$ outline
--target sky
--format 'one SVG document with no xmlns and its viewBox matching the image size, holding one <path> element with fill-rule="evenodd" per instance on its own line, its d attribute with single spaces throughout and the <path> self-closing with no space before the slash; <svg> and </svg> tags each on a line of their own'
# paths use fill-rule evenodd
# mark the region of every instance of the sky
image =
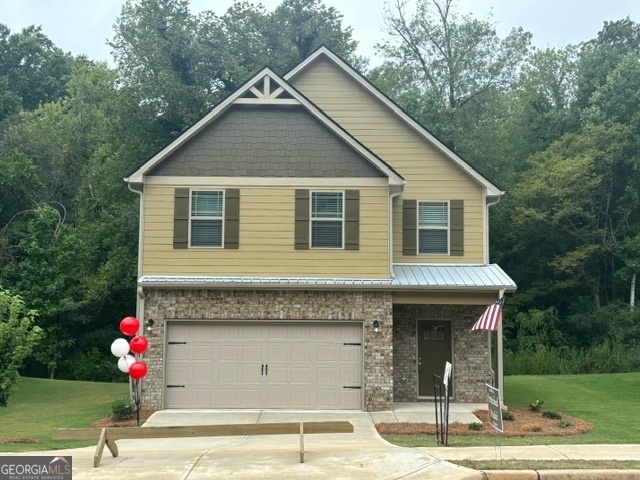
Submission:
<svg viewBox="0 0 640 480">
<path fill-rule="evenodd" d="M 499 36 L 505 36 L 512 28 L 521 27 L 533 34 L 533 45 L 539 48 L 561 47 L 593 38 L 601 28 L 605 20 L 618 20 L 629 16 L 636 22 L 640 22 L 640 0 L 454 0 L 459 12 L 472 15 L 478 18 L 485 18 L 491 11 L 498 26 Z M 0 22 L 8 26 L 13 33 L 29 25 L 41 25 L 44 33 L 61 49 L 76 54 L 86 54 L 90 59 L 106 61 L 113 65 L 113 60 L 106 42 L 113 37 L 113 25 L 125 0 L 0 0 Z M 385 0 L 322 0 L 325 5 L 335 7 L 343 16 L 343 26 L 352 26 L 354 39 L 359 42 L 357 53 L 369 58 L 373 67 L 382 61 L 377 58 L 374 47 L 382 37 L 382 13 Z M 234 0 L 190 0 L 191 11 L 212 10 L 220 16 L 231 6 Z M 271 12 L 282 0 L 253 0 L 253 3 L 261 3 Z"/>
</svg>

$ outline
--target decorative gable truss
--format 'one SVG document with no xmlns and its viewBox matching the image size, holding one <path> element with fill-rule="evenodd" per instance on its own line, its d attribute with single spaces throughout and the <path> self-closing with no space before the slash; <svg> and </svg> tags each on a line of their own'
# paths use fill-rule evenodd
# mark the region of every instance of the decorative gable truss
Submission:
<svg viewBox="0 0 640 480">
<path fill-rule="evenodd" d="M 250 87 L 248 91 L 241 97 L 237 99 L 234 103 L 239 104 L 255 104 L 284 105 L 297 105 L 301 103 L 291 96 L 276 80 L 266 75 L 254 85 Z"/>
</svg>

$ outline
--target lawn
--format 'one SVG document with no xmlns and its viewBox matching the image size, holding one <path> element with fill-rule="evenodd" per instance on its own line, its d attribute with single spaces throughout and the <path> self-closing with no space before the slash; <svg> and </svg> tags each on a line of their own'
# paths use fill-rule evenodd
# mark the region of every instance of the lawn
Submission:
<svg viewBox="0 0 640 480">
<path fill-rule="evenodd" d="M 450 436 L 448 445 L 461 447 L 474 446 L 528 445 L 543 444 L 595 444 L 638 443 L 640 439 L 640 407 L 637 399 L 640 394 L 640 372 L 621 374 L 565 375 L 533 376 L 505 376 L 505 405 L 526 407 L 536 400 L 544 400 L 543 410 L 552 410 L 584 420 L 594 425 L 594 430 L 585 434 L 570 436 L 542 436 L 520 437 L 490 436 Z M 435 446 L 435 440 L 432 436 L 418 435 L 385 435 L 384 438 L 393 443 L 404 446 Z"/>
<path fill-rule="evenodd" d="M 111 414 L 111 405 L 114 400 L 126 394 L 129 386 L 125 383 L 101 383 L 42 379 L 22 377 L 17 392 L 9 398 L 8 407 L 0 408 L 0 452 L 12 452 L 66 448 L 95 444 L 94 442 L 52 441 L 50 436 L 58 428 L 88 427 L 94 422 Z M 4 440 L 17 438 L 43 440 L 42 444 L 1 443 Z"/>
</svg>

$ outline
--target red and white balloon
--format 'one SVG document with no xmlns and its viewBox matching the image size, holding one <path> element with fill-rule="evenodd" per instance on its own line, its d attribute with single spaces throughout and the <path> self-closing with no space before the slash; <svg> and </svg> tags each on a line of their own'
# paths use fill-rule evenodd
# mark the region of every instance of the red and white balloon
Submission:
<svg viewBox="0 0 640 480">
<path fill-rule="evenodd" d="M 121 333 L 126 336 L 134 336 L 129 342 L 123 338 L 119 338 L 114 341 L 111 346 L 111 352 L 117 357 L 119 357 L 118 363 L 118 367 L 123 373 L 128 373 L 131 378 L 135 380 L 140 380 L 145 377 L 148 372 L 148 368 L 145 362 L 140 360 L 139 356 L 147 351 L 149 344 L 146 338 L 136 334 L 140 329 L 140 324 L 139 319 L 129 316 L 122 319 L 119 326 Z M 129 355 L 130 352 L 135 355 Z"/>
</svg>

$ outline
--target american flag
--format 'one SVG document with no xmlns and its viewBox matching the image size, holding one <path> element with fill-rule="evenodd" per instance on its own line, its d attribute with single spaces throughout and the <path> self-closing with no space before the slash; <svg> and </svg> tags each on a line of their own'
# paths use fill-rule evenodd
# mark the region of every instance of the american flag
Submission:
<svg viewBox="0 0 640 480">
<path fill-rule="evenodd" d="M 485 330 L 497 331 L 502 311 L 502 307 L 504 302 L 503 298 L 500 298 L 488 307 L 479 319 L 473 326 L 470 331 Z"/>
</svg>

